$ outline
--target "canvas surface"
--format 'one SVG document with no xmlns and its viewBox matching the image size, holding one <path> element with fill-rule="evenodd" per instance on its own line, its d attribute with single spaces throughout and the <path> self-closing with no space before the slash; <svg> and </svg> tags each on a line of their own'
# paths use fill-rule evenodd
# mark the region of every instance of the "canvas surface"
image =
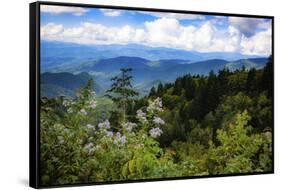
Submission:
<svg viewBox="0 0 281 190">
<path fill-rule="evenodd" d="M 69 6 L 47 5 L 40 5 L 40 184 L 44 186 L 76 184 L 122 182 L 138 180 L 166 179 L 188 177 L 266 173 L 272 172 L 273 89 L 272 31 L 272 18 L 253 17 L 164 12 Z"/>
</svg>

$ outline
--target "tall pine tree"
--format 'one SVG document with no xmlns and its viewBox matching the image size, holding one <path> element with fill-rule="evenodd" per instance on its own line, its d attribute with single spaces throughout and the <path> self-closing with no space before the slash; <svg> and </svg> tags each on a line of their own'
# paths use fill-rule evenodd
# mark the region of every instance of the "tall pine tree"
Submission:
<svg viewBox="0 0 281 190">
<path fill-rule="evenodd" d="M 111 87 L 107 92 L 106 96 L 112 99 L 122 111 L 122 120 L 125 121 L 126 121 L 126 113 L 127 107 L 132 100 L 134 96 L 137 96 L 138 94 L 132 87 L 132 86 L 131 82 L 133 77 L 130 74 L 132 70 L 131 68 L 122 68 L 120 69 L 121 73 L 119 75 L 112 78 L 111 79 L 112 83 Z"/>
<path fill-rule="evenodd" d="M 262 87 L 261 85 L 262 90 L 264 90 L 268 91 L 269 98 L 270 97 L 274 96 L 273 95 L 273 83 L 274 77 L 273 68 L 272 55 L 271 57 L 270 55 L 269 60 L 267 64 L 264 68 L 263 74 L 262 77 Z"/>
</svg>

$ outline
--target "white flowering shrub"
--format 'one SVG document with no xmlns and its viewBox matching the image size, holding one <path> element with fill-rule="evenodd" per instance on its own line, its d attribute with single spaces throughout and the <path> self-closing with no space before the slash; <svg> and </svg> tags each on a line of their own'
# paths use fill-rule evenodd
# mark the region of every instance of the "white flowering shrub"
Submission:
<svg viewBox="0 0 281 190">
<path fill-rule="evenodd" d="M 160 98 L 150 101 L 147 109 L 136 111 L 136 117 L 138 122 L 127 121 L 122 123 L 121 126 L 112 126 L 108 119 L 100 120 L 95 116 L 98 103 L 95 97 L 95 93 L 90 90 L 90 83 L 86 87 L 77 92 L 77 96 L 72 99 L 61 98 L 53 99 L 42 99 L 41 110 L 41 130 L 40 134 L 41 146 L 40 150 L 41 154 L 41 184 L 46 185 L 67 184 L 71 183 L 92 182 L 108 181 L 112 180 L 137 179 L 157 177 L 162 177 L 167 174 L 167 160 L 165 160 L 166 170 L 161 166 L 164 155 L 163 149 L 159 147 L 159 143 L 155 140 L 163 133 L 161 126 L 165 125 L 165 121 L 159 117 L 159 113 L 163 111 L 162 102 Z"/>
<path fill-rule="evenodd" d="M 170 147 L 161 147 L 158 141 L 166 135 L 165 128 L 173 125 L 166 115 L 173 117 L 164 108 L 160 97 L 148 101 L 148 105 L 142 107 L 136 111 L 130 119 L 126 118 L 120 122 L 112 122 L 107 110 L 105 115 L 99 108 L 100 104 L 104 104 L 104 100 L 100 101 L 92 90 L 92 85 L 90 81 L 87 86 L 79 90 L 75 98 L 55 98 L 51 99 L 41 98 L 40 125 L 40 173 L 42 185 L 51 185 L 98 182 L 111 181 L 173 177 L 219 174 L 255 171 L 264 171 L 271 167 L 271 135 L 270 131 L 260 134 L 247 134 L 250 128 L 247 124 L 249 117 L 246 112 L 229 119 L 230 122 L 237 121 L 222 129 L 217 130 L 217 138 L 219 144 L 215 145 L 206 134 L 210 134 L 209 128 L 203 129 L 194 122 L 188 141 L 183 142 L 174 140 Z M 256 156 L 258 152 L 259 158 L 257 163 L 251 159 Z M 241 155 L 244 161 L 241 162 Z"/>
<path fill-rule="evenodd" d="M 111 78 L 112 85 L 101 95 L 97 96 L 93 90 L 93 85 L 90 80 L 86 87 L 78 90 L 74 97 L 58 97 L 50 99 L 41 97 L 40 110 L 40 185 L 53 185 L 141 179 L 150 179 L 206 175 L 223 175 L 247 173 L 271 173 L 273 169 L 273 149 L 272 145 L 273 117 L 273 88 L 271 84 L 272 78 L 272 61 L 270 57 L 267 65 L 262 69 L 246 69 L 231 71 L 223 69 L 216 74 L 212 70 L 208 76 L 193 76 L 189 74 L 178 78 L 172 83 L 159 84 L 157 89 L 153 86 L 149 93 L 138 95 L 132 85 L 133 77 L 131 68 L 122 68 L 117 76 Z"/>
</svg>

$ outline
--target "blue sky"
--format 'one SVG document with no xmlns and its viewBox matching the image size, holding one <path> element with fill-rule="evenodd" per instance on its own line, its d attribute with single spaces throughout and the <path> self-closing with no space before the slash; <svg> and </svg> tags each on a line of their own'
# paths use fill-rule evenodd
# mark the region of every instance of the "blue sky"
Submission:
<svg viewBox="0 0 281 190">
<path fill-rule="evenodd" d="M 87 13 L 80 16 L 76 16 L 72 14 L 54 14 L 46 13 L 42 12 L 41 22 L 42 26 L 50 22 L 63 23 L 66 27 L 70 27 L 79 26 L 81 22 L 93 22 L 102 24 L 106 26 L 112 26 L 121 27 L 128 24 L 128 25 L 135 26 L 140 26 L 145 22 L 143 21 L 152 20 L 155 18 L 153 16 L 136 13 L 137 12 L 122 11 L 119 16 L 105 16 L 103 12 L 99 9 L 88 8 Z"/>
<path fill-rule="evenodd" d="M 83 44 L 127 44 L 134 43 L 157 47 L 166 47 L 187 50 L 187 51 L 210 52 L 233 52 L 252 55 L 271 55 L 271 20 L 267 19 L 262 19 L 239 17 L 211 16 L 209 15 L 169 13 L 159 12 L 131 11 L 112 9 L 103 9 L 42 5 L 41 6 L 41 40 L 69 42 Z"/>
</svg>

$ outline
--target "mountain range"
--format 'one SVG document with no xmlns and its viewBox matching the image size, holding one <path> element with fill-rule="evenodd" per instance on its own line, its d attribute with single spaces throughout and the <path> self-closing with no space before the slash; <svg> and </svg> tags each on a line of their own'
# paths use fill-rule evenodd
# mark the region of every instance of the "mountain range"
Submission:
<svg viewBox="0 0 281 190">
<path fill-rule="evenodd" d="M 94 84 L 93 89 L 99 94 L 100 94 L 110 87 L 111 83 L 110 79 L 120 73 L 120 68 L 132 68 L 132 73 L 133 79 L 132 83 L 135 89 L 142 95 L 147 94 L 152 86 L 157 86 L 160 82 L 164 83 L 173 81 L 178 77 L 188 74 L 195 75 L 207 75 L 212 69 L 215 73 L 224 68 L 231 70 L 241 69 L 243 66 L 246 69 L 255 68 L 259 69 L 264 67 L 267 62 L 268 58 L 258 58 L 242 59 L 234 61 L 228 61 L 221 59 L 214 59 L 196 62 L 188 60 L 172 59 L 153 61 L 138 57 L 133 57 L 122 56 L 118 57 L 91 61 L 82 61 L 81 63 L 65 65 L 59 65 L 53 68 L 52 72 L 46 72 L 41 74 L 41 93 L 45 96 L 52 97 L 60 95 L 73 96 L 76 89 L 86 84 L 89 79 L 94 79 Z"/>
<path fill-rule="evenodd" d="M 137 57 L 152 61 L 165 60 L 187 60 L 195 62 L 213 59 L 222 59 L 228 61 L 233 61 L 241 59 L 256 58 L 260 58 L 260 56 L 244 55 L 239 53 L 225 52 L 214 52 L 208 53 L 192 51 L 187 51 L 179 49 L 175 49 L 163 47 L 153 47 L 137 44 L 117 45 L 119 44 L 103 45 L 89 45 L 70 43 L 63 42 L 45 41 L 41 41 L 40 45 L 41 47 L 41 68 L 44 72 L 49 71 L 59 65 L 66 65 L 64 66 L 74 65 L 81 62 L 88 61 L 95 61 L 99 60 L 125 56 L 126 57 Z"/>
<path fill-rule="evenodd" d="M 85 45 L 70 43 L 59 42 L 41 41 L 41 54 L 40 58 L 41 82 L 41 96 L 53 97 L 62 95 L 69 96 L 74 96 L 76 89 L 84 86 L 89 79 L 94 79 L 93 89 L 100 95 L 111 86 L 111 78 L 119 74 L 121 68 L 132 68 L 132 73 L 133 79 L 132 84 L 137 91 L 142 95 L 147 94 L 152 86 L 156 86 L 160 83 L 172 82 L 180 76 L 188 74 L 195 75 L 207 75 L 212 69 L 216 74 L 220 69 L 227 68 L 232 71 L 244 67 L 247 69 L 254 68 L 259 69 L 264 67 L 268 59 L 264 57 L 244 55 L 237 53 L 216 52 L 212 53 L 206 53 L 167 48 L 163 47 L 151 47 L 137 44 L 117 45 Z"/>
</svg>

